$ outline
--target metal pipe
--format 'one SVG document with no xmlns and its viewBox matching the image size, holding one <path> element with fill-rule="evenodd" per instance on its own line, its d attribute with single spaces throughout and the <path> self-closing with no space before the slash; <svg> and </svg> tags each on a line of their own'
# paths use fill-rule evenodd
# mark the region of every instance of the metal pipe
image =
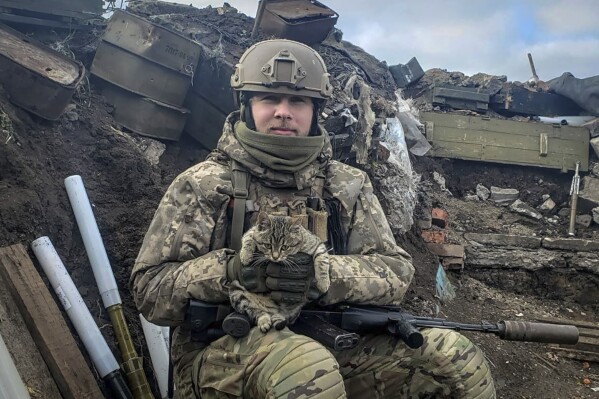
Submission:
<svg viewBox="0 0 599 399">
<path fill-rule="evenodd" d="M 32 249 L 56 294 L 84 345 L 95 367 L 100 375 L 111 388 L 116 398 L 128 399 L 133 398 L 120 372 L 120 368 L 114 356 L 108 346 L 90 312 L 73 282 L 49 238 L 44 236 L 33 241 L 31 245 Z"/>
<path fill-rule="evenodd" d="M 0 368 L 0 399 L 29 399 L 31 398 L 21 378 L 10 354 L 1 335 L 0 336 L 0 365 L 3 365 Z"/>
<path fill-rule="evenodd" d="M 154 399 L 143 369 L 143 359 L 137 355 L 126 323 L 121 304 L 121 300 L 116 282 L 111 268 L 83 182 L 81 177 L 76 175 L 65 178 L 65 185 L 86 250 L 97 283 L 102 297 L 103 303 L 109 314 L 122 357 L 124 370 L 134 399 Z"/>
<path fill-rule="evenodd" d="M 531 53 L 528 53 L 528 57 L 533 77 L 535 83 L 539 82 L 539 80 L 534 64 Z"/>
<path fill-rule="evenodd" d="M 579 169 L 580 165 L 580 161 L 577 161 L 576 164 L 575 173 L 572 180 L 570 193 L 571 197 L 571 204 L 570 221 L 568 233 L 569 236 L 575 236 L 576 215 L 577 211 L 577 205 L 579 190 L 580 182 Z"/>
</svg>

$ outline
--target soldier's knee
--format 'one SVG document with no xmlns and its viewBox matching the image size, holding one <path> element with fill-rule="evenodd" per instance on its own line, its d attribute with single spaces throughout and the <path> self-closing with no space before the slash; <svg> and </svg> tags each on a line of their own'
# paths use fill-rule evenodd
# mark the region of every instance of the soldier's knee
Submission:
<svg viewBox="0 0 599 399">
<path fill-rule="evenodd" d="M 439 329 L 422 330 L 426 347 L 423 352 L 428 353 L 431 364 L 437 370 L 431 370 L 436 374 L 444 376 L 463 393 L 462 398 L 495 398 L 495 389 L 489 366 L 482 351 L 477 347 L 466 337 L 454 331 Z"/>
<path fill-rule="evenodd" d="M 280 331 L 274 330 L 265 335 L 253 329 L 246 338 L 238 340 L 226 337 L 211 344 L 194 365 L 194 378 L 198 395 L 203 398 L 240 397 L 256 397 L 285 398 L 289 396 L 300 399 L 307 398 L 317 399 L 332 398 L 344 398 L 345 394 L 343 382 L 337 362 L 331 353 L 320 344 L 304 336 L 298 335 L 286 329 Z"/>
<path fill-rule="evenodd" d="M 258 385 L 253 393 L 258 397 L 264 396 L 278 398 L 289 397 L 300 398 L 345 398 L 345 392 L 343 379 L 339 371 L 339 367 L 335 358 L 325 347 L 313 340 L 301 335 L 294 335 L 286 339 L 278 342 L 273 346 L 261 365 L 261 371 L 254 382 Z"/>
</svg>

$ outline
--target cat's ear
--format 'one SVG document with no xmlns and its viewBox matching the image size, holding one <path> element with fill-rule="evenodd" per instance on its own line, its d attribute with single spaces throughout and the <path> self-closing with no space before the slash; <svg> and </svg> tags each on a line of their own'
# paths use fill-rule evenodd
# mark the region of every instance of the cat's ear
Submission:
<svg viewBox="0 0 599 399">
<path fill-rule="evenodd" d="M 270 220 L 269 215 L 265 212 L 259 212 L 258 216 L 257 223 L 259 230 L 263 230 L 269 228 L 270 226 Z"/>
</svg>

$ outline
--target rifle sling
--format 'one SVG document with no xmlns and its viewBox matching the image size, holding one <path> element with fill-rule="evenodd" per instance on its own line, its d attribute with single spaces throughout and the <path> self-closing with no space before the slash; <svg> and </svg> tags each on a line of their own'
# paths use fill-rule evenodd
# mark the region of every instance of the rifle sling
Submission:
<svg viewBox="0 0 599 399">
<path fill-rule="evenodd" d="M 246 202 L 249 192 L 249 186 L 250 180 L 248 172 L 241 167 L 236 160 L 232 160 L 231 163 L 232 183 L 233 191 L 233 214 L 231 226 L 231 230 L 230 247 L 237 252 L 241 249 L 241 242 L 244 229 Z"/>
</svg>

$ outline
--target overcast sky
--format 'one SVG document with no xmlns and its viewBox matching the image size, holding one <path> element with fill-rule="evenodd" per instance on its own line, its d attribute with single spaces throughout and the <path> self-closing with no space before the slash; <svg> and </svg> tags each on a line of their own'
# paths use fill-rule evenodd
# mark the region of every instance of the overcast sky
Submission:
<svg viewBox="0 0 599 399">
<path fill-rule="evenodd" d="M 384 60 L 390 65 L 407 63 L 411 57 L 416 57 L 424 70 L 437 67 L 470 75 L 480 72 L 498 75 L 507 75 L 509 80 L 526 81 L 532 76 L 526 53 L 532 53 L 538 76 L 543 81 L 559 76 L 564 72 L 569 72 L 580 78 L 599 75 L 599 0 L 462 0 L 458 1 L 434 0 L 320 0 L 338 13 L 339 17 L 336 27 L 344 32 L 343 38 L 361 47 L 379 59 Z M 258 0 L 228 0 L 229 4 L 248 15 L 255 17 Z M 197 7 L 221 6 L 223 1 L 198 0 L 174 1 L 178 3 L 192 4 Z"/>
</svg>

